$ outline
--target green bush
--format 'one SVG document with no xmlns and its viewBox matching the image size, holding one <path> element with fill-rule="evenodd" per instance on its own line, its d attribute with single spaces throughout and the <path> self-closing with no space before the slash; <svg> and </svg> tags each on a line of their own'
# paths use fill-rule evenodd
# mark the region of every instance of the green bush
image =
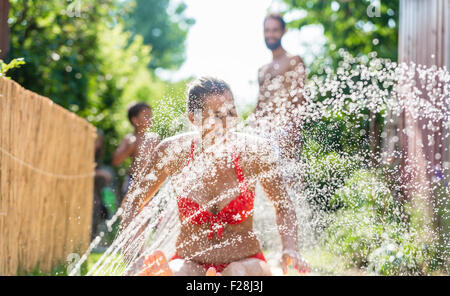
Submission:
<svg viewBox="0 0 450 296">
<path fill-rule="evenodd" d="M 371 209 L 365 207 L 360 209 L 350 210 L 341 210 L 331 216 L 333 221 L 326 229 L 322 237 L 321 244 L 329 251 L 343 258 L 348 267 L 354 266 L 358 267 L 362 267 L 366 265 L 369 254 L 377 248 L 381 241 L 381 235 L 383 232 L 383 225 L 374 223 L 375 215 Z"/>
<path fill-rule="evenodd" d="M 368 116 L 367 111 L 363 110 L 358 114 L 344 113 L 344 110 L 328 110 L 329 114 L 318 119 L 312 119 L 307 117 L 302 128 L 301 133 L 304 142 L 313 141 L 320 144 L 321 147 L 324 152 L 338 151 L 347 153 L 354 156 L 358 153 L 367 153 L 369 148 L 368 143 L 368 137 L 369 125 L 367 120 Z M 320 102 L 322 98 L 316 98 Z"/>
<path fill-rule="evenodd" d="M 433 245 L 429 245 L 425 243 L 420 243 L 416 237 L 407 233 L 395 241 L 384 241 L 381 246 L 372 252 L 368 257 L 368 270 L 383 275 L 425 275 L 436 267 L 434 256 L 435 252 Z"/>
<path fill-rule="evenodd" d="M 4 61 L 0 59 L 0 77 L 4 77 L 8 78 L 10 77 L 6 76 L 7 72 L 12 69 L 19 68 L 23 65 L 25 64 L 25 62 L 23 58 L 17 58 L 19 59 L 14 59 L 9 62 L 10 63 L 5 63 Z"/>
<path fill-rule="evenodd" d="M 342 207 L 348 209 L 358 209 L 362 207 L 368 207 L 374 210 L 379 221 L 388 222 L 388 221 L 397 222 L 401 221 L 402 214 L 401 204 L 395 201 L 391 194 L 390 190 L 380 173 L 372 170 L 362 169 L 357 171 L 348 179 L 346 181 L 344 186 L 338 190 L 330 200 L 330 205 L 333 207 Z"/>
<path fill-rule="evenodd" d="M 348 267 L 367 268 L 368 271 L 383 275 L 419 275 L 426 274 L 435 268 L 435 249 L 433 244 L 420 239 L 420 232 L 415 230 L 413 225 L 405 219 L 405 211 L 400 203 L 395 201 L 381 175 L 375 171 L 359 170 L 352 175 L 330 200 L 330 205 L 340 207 L 338 211 L 329 216 L 329 224 L 321 236 L 320 243 L 325 249 L 343 258 Z"/>
<path fill-rule="evenodd" d="M 339 153 L 335 151 L 325 151 L 321 145 L 311 139 L 310 141 L 306 142 L 303 150 L 302 157 L 303 167 L 302 176 L 304 187 L 304 193 L 313 209 L 329 212 L 337 209 L 336 204 L 332 205 L 330 202 L 336 190 L 343 186 L 346 180 L 359 165 L 357 161 L 343 153 Z"/>
</svg>

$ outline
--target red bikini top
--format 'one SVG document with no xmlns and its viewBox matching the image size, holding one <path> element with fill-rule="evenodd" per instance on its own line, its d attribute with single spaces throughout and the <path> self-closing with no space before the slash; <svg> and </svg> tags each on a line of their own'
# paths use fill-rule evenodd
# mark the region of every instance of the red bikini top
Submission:
<svg viewBox="0 0 450 296">
<path fill-rule="evenodd" d="M 217 215 L 212 214 L 196 202 L 186 197 L 178 197 L 177 202 L 180 214 L 188 221 L 193 224 L 200 225 L 207 223 L 209 223 L 211 226 L 208 236 L 209 240 L 213 238 L 215 231 L 217 234 L 218 239 L 221 239 L 224 227 L 227 224 L 238 224 L 243 222 L 252 212 L 254 204 L 254 193 L 249 190 L 245 181 L 243 173 L 239 163 L 239 159 L 234 150 L 233 152 L 233 158 L 234 168 L 239 182 L 239 186 L 241 194 L 228 203 Z M 187 166 L 193 160 L 194 142 L 192 142 L 190 157 Z"/>
</svg>

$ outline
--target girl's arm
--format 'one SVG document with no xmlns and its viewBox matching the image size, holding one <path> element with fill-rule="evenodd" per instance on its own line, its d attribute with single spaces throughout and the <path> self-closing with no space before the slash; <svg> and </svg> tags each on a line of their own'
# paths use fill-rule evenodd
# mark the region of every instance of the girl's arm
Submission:
<svg viewBox="0 0 450 296">
<path fill-rule="evenodd" d="M 265 193 L 274 206 L 276 215 L 276 220 L 281 239 L 283 249 L 298 250 L 297 233 L 298 224 L 294 205 L 287 192 L 281 176 L 280 168 L 275 165 L 266 163 L 261 165 L 261 170 L 259 173 L 260 181 Z"/>
<path fill-rule="evenodd" d="M 171 170 L 170 171 L 171 162 L 170 157 L 167 157 L 167 151 L 169 144 L 167 141 L 162 141 L 155 149 L 151 155 L 151 159 L 145 167 L 140 172 L 136 172 L 136 177 L 135 179 L 123 200 L 121 207 L 122 211 L 123 211 L 120 229 L 124 230 L 139 213 L 145 205 L 147 205 L 163 184 L 169 175 Z"/>
<path fill-rule="evenodd" d="M 263 151 L 258 158 L 258 163 L 256 169 L 261 184 L 267 196 L 274 206 L 276 215 L 276 221 L 282 244 L 282 254 L 281 263 L 283 272 L 287 273 L 287 267 L 292 264 L 294 268 L 301 272 L 309 272 L 309 267 L 307 263 L 298 252 L 297 232 L 298 224 L 294 204 L 290 198 L 283 180 L 281 168 L 276 163 L 276 156 L 274 153 Z M 260 147 L 268 147 L 267 145 Z"/>
</svg>

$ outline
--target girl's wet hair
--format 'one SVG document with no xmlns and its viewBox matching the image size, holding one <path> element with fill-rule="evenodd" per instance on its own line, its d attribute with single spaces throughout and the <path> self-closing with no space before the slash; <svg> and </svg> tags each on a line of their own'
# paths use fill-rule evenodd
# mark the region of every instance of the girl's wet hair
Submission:
<svg viewBox="0 0 450 296">
<path fill-rule="evenodd" d="M 187 87 L 186 96 L 187 94 L 187 108 L 188 112 L 194 113 L 198 110 L 203 110 L 206 98 L 212 96 L 217 95 L 221 95 L 227 92 L 231 92 L 229 85 L 224 81 L 220 79 L 212 77 L 206 76 L 205 77 L 201 77 L 191 82 Z"/>
</svg>

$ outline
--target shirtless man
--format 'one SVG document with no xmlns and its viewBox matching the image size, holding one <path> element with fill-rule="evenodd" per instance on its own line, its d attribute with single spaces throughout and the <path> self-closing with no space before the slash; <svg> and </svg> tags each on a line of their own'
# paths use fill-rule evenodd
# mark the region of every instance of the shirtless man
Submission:
<svg viewBox="0 0 450 296">
<path fill-rule="evenodd" d="M 147 155 L 151 154 L 155 147 L 159 144 L 160 140 L 159 135 L 147 131 L 151 128 L 152 122 L 152 109 L 148 104 L 141 102 L 130 107 L 128 111 L 128 117 L 130 122 L 134 128 L 134 132 L 126 135 L 120 144 L 116 149 L 113 155 L 112 162 L 113 166 L 118 166 L 129 157 L 131 157 L 132 161 L 127 178 L 125 181 L 123 191 L 123 196 L 125 195 L 133 179 L 137 177 L 136 173 L 140 172 L 146 165 Z"/>
<path fill-rule="evenodd" d="M 298 108 L 303 102 L 303 97 L 302 92 L 304 87 L 306 75 L 303 61 L 300 56 L 288 53 L 281 45 L 281 40 L 286 31 L 285 23 L 281 15 L 275 14 L 269 14 L 264 21 L 264 36 L 266 45 L 272 52 L 273 58 L 272 62 L 261 67 L 258 71 L 259 93 L 257 104 L 253 114 L 256 124 L 262 131 L 270 134 L 276 137 L 283 157 L 291 159 L 294 157 L 295 149 L 300 143 L 298 132 L 301 123 L 298 113 Z"/>
</svg>

